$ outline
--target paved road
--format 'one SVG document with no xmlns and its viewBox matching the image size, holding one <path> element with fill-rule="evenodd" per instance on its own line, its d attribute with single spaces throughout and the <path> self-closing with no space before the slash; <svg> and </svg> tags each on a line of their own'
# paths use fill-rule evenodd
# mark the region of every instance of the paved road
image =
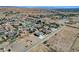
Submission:
<svg viewBox="0 0 79 59">
<path fill-rule="evenodd" d="M 50 38 L 60 31 L 65 27 L 65 25 L 56 31 L 51 33 L 46 37 L 39 42 L 36 42 L 38 43 L 30 47 L 27 51 L 28 52 L 33 48 L 37 47 L 37 46 Z"/>
</svg>

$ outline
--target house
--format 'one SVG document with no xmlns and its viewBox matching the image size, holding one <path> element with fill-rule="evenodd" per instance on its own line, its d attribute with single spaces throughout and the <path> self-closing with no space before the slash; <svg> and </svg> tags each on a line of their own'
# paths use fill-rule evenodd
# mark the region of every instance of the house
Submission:
<svg viewBox="0 0 79 59">
<path fill-rule="evenodd" d="M 44 37 L 44 33 L 42 32 L 37 32 L 33 34 L 41 39 L 45 38 Z"/>
<path fill-rule="evenodd" d="M 53 30 L 53 32 L 57 30 L 56 28 L 50 28 L 52 32 Z"/>
</svg>

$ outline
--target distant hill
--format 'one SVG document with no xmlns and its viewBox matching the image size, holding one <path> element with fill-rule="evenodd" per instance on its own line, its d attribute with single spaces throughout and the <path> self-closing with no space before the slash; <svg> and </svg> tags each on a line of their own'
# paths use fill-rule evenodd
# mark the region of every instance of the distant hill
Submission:
<svg viewBox="0 0 79 59">
<path fill-rule="evenodd" d="M 79 8 L 64 8 L 62 9 L 50 9 L 53 10 L 64 12 L 79 12 Z"/>
<path fill-rule="evenodd" d="M 32 9 L 32 10 L 36 11 L 38 9 L 44 10 L 42 11 L 45 12 L 43 11 L 48 12 L 53 12 L 57 11 L 61 12 L 59 11 L 64 12 L 79 12 L 79 6 L 0 6 L 0 8 L 21 8 L 26 9 L 26 8 L 30 10 Z"/>
</svg>

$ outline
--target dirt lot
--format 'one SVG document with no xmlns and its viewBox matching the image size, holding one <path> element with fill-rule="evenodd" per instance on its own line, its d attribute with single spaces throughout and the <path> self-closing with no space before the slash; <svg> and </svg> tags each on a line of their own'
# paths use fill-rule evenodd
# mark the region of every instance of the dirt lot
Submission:
<svg viewBox="0 0 79 59">
<path fill-rule="evenodd" d="M 26 36 L 22 38 L 18 39 L 20 38 L 16 39 L 18 40 L 4 47 L 5 48 L 5 52 L 7 52 L 9 49 L 13 52 L 23 52 L 27 51 L 27 48 L 28 50 L 31 46 L 39 41 L 38 38 L 32 35 L 28 36 Z"/>
<path fill-rule="evenodd" d="M 79 52 L 79 36 L 74 43 L 70 51 L 75 52 Z"/>
</svg>

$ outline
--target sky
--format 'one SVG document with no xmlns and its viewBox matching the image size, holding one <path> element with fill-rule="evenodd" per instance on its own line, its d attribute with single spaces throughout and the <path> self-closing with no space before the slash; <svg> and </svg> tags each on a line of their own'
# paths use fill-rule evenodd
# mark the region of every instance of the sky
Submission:
<svg viewBox="0 0 79 59">
<path fill-rule="evenodd" d="M 15 7 L 27 8 L 79 8 L 79 6 L 17 6 Z"/>
<path fill-rule="evenodd" d="M 79 6 L 79 0 L 0 0 L 0 6 Z"/>
<path fill-rule="evenodd" d="M 12 7 L 23 8 L 79 8 L 79 6 L 0 6 L 1 7 Z"/>
</svg>

